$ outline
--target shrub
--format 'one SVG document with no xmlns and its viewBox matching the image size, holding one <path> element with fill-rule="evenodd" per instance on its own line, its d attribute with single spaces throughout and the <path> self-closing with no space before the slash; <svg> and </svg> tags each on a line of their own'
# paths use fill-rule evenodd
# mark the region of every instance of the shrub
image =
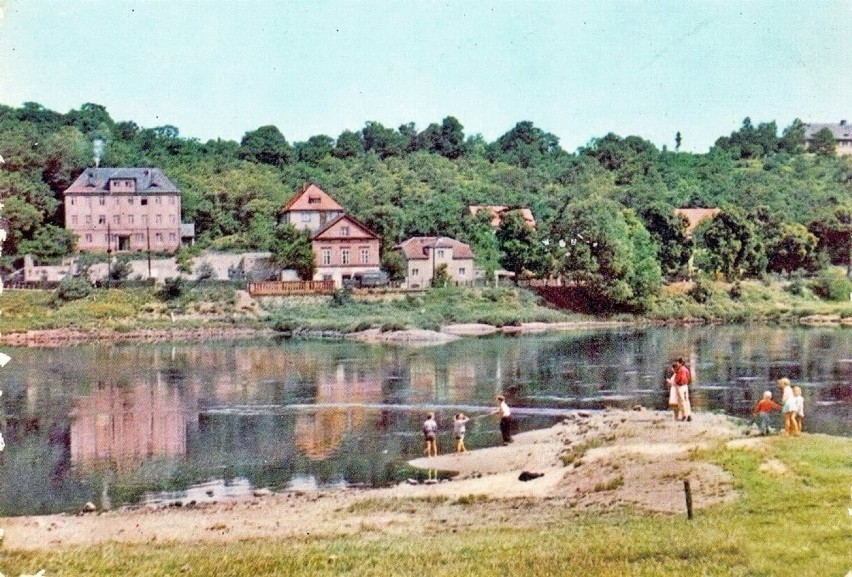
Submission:
<svg viewBox="0 0 852 577">
<path fill-rule="evenodd" d="M 792 275 L 791 282 L 782 289 L 790 294 L 796 296 L 802 296 L 804 292 L 805 286 L 801 274 L 797 273 Z"/>
<path fill-rule="evenodd" d="M 704 304 L 711 298 L 713 293 L 712 288 L 708 282 L 698 277 L 694 283 L 692 288 L 687 293 L 694 301 L 700 304 Z"/>
<path fill-rule="evenodd" d="M 844 301 L 849 299 L 852 292 L 852 280 L 843 275 L 837 274 L 830 271 L 824 271 L 811 284 L 811 290 L 822 299 L 834 301 Z"/>
<path fill-rule="evenodd" d="M 729 295 L 731 299 L 737 300 L 741 298 L 743 293 L 742 290 L 742 286 L 739 280 L 736 280 L 732 285 L 729 291 Z"/>
<path fill-rule="evenodd" d="M 59 284 L 56 295 L 59 300 L 66 302 L 82 299 L 90 295 L 94 289 L 93 285 L 86 278 L 77 278 L 65 277 Z"/>
<path fill-rule="evenodd" d="M 339 289 L 334 291 L 331 296 L 331 300 L 330 304 L 334 307 L 341 307 L 351 305 L 353 301 L 351 289 L 345 288 L 343 289 Z"/>
<path fill-rule="evenodd" d="M 169 277 L 164 280 L 164 284 L 160 291 L 160 296 L 166 300 L 170 300 L 178 298 L 182 295 L 184 287 L 184 279 L 181 277 Z"/>
</svg>

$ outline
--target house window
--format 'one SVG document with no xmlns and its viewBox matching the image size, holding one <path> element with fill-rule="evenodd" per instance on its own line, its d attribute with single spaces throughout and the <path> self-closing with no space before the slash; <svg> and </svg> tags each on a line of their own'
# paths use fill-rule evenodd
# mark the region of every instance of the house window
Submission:
<svg viewBox="0 0 852 577">
<path fill-rule="evenodd" d="M 100 198 L 99 196 L 99 205 L 103 206 L 104 204 L 105 206 L 106 201 L 105 197 L 101 196 Z"/>
<path fill-rule="evenodd" d="M 98 218 L 98 224 L 106 224 L 106 215 L 99 215 Z"/>
<path fill-rule="evenodd" d="M 135 242 L 141 243 L 144 242 L 144 234 L 140 233 L 136 233 L 135 232 L 134 237 Z"/>
<path fill-rule="evenodd" d="M 156 198 L 155 196 L 155 204 L 161 204 L 161 197 L 157 196 Z"/>
<path fill-rule="evenodd" d="M 92 204 L 92 199 L 93 198 L 90 197 L 86 198 L 86 202 L 87 206 L 91 206 Z"/>
<path fill-rule="evenodd" d="M 176 222 L 176 216 L 174 215 L 169 215 L 169 223 L 171 224 L 175 224 Z"/>
<path fill-rule="evenodd" d="M 174 205 L 176 201 L 174 196 L 170 196 L 169 199 L 169 203 L 170 205 Z"/>
<path fill-rule="evenodd" d="M 369 255 L 369 248 L 361 248 L 360 251 L 360 260 L 361 264 L 367 264 L 370 262 Z"/>
<path fill-rule="evenodd" d="M 148 199 L 146 198 L 142 198 L 140 199 L 140 203 L 142 206 L 146 206 L 148 203 Z"/>
<path fill-rule="evenodd" d="M 73 225 L 77 225 L 78 221 L 78 219 L 77 215 L 72 215 L 71 220 L 71 221 Z"/>
<path fill-rule="evenodd" d="M 158 224 L 162 224 L 162 215 L 158 214 L 155 217 L 155 224 L 160 225 Z"/>
<path fill-rule="evenodd" d="M 116 197 L 115 199 L 114 197 L 114 205 L 118 206 L 120 203 L 120 198 Z"/>
<path fill-rule="evenodd" d="M 307 212 L 301 212 L 301 222 L 306 223 L 311 221 L 311 213 Z"/>
<path fill-rule="evenodd" d="M 107 245 L 109 249 L 110 247 L 110 236 L 108 235 L 104 235 L 104 241 Z"/>
<path fill-rule="evenodd" d="M 142 223 L 143 225 L 147 225 L 148 223 L 148 215 L 142 215 Z"/>
<path fill-rule="evenodd" d="M 311 196 L 313 197 L 309 197 L 308 202 L 310 204 L 320 204 L 321 202 L 321 198 L 317 196 Z"/>
<path fill-rule="evenodd" d="M 158 242 L 162 242 L 163 238 L 162 233 L 158 233 L 155 233 L 155 240 Z"/>
<path fill-rule="evenodd" d="M 463 266 L 458 269 L 458 273 L 460 277 L 464 277 L 466 274 L 466 270 Z"/>
<path fill-rule="evenodd" d="M 128 203 L 129 205 L 133 205 L 134 203 L 134 198 L 132 197 L 128 197 Z"/>
<path fill-rule="evenodd" d="M 412 276 L 416 277 L 420 275 L 419 270 L 418 268 L 412 268 L 411 271 L 411 276 Z"/>
<path fill-rule="evenodd" d="M 128 224 L 134 224 L 134 215 L 129 215 L 127 216 Z"/>
<path fill-rule="evenodd" d="M 89 226 L 92 222 L 92 216 L 90 215 L 85 215 L 84 221 L 85 219 L 85 224 L 89 224 Z"/>
<path fill-rule="evenodd" d="M 70 203 L 71 205 L 75 205 L 75 198 L 73 197 L 70 198 Z"/>
<path fill-rule="evenodd" d="M 331 263 L 331 249 L 327 248 L 323 248 L 321 252 L 321 261 L 323 265 L 330 265 Z"/>
<path fill-rule="evenodd" d="M 442 259 L 444 258 L 444 250 L 438 250 L 437 253 L 437 258 Z"/>
<path fill-rule="evenodd" d="M 169 233 L 169 240 L 173 242 L 176 241 L 176 233 Z"/>
<path fill-rule="evenodd" d="M 90 234 L 86 234 L 85 237 L 85 239 L 87 243 L 91 243 L 92 241 L 92 235 Z"/>
<path fill-rule="evenodd" d="M 342 249 L 341 250 L 341 264 L 345 265 L 350 264 L 350 249 L 348 248 L 344 248 Z"/>
<path fill-rule="evenodd" d="M 340 233 L 342 237 L 348 237 L 350 233 L 350 230 L 348 226 L 342 226 L 340 229 Z"/>
<path fill-rule="evenodd" d="M 113 224 L 120 224 L 120 215 L 113 215 Z"/>
</svg>

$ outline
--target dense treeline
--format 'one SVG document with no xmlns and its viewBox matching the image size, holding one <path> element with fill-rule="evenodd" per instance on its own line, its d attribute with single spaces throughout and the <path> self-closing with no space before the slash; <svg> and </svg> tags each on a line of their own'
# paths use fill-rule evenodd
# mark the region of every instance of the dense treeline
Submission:
<svg viewBox="0 0 852 577">
<path fill-rule="evenodd" d="M 88 103 L 63 115 L 32 102 L 17 108 L 0 106 L 0 186 L 8 232 L 2 266 L 6 272 L 18 267 L 24 253 L 46 262 L 73 251 L 75 239 L 63 228 L 61 193 L 98 156 L 101 166 L 159 166 L 183 191 L 183 221 L 195 222 L 199 245 L 226 250 L 275 250 L 287 236 L 276 230 L 279 208 L 305 182 L 314 181 L 383 238 L 385 250 L 409 235 L 449 235 L 471 243 L 483 268 L 504 267 L 521 273 L 558 274 L 589 287 L 592 295 L 625 308 L 642 308 L 664 277 L 675 278 L 683 273 L 696 241 L 696 263 L 706 271 L 733 279 L 772 272 L 817 271 L 829 261 L 848 262 L 852 221 L 852 159 L 836 157 L 830 132 L 805 153 L 804 127 L 798 119 L 780 132 L 774 122 L 753 125 L 748 117 L 730 136 L 720 138 L 706 155 L 661 149 L 639 136 L 604 135 L 572 153 L 561 148 L 557 137 L 524 120 L 490 144 L 479 135 L 466 135 L 460 121 L 451 116 L 420 130 L 411 122 L 393 129 L 371 120 L 360 130 L 346 130 L 336 137 L 319 135 L 291 144 L 276 126 L 263 126 L 245 133 L 240 142 L 183 138 L 175 126 L 144 128 L 131 121 L 114 121 L 102 105 Z M 495 236 L 485 218 L 469 217 L 468 205 L 499 205 L 531 208 L 539 227 L 531 232 L 516 218 L 508 218 Z M 672 214 L 675 207 L 719 207 L 724 210 L 692 239 L 685 235 L 685 222 Z"/>
</svg>

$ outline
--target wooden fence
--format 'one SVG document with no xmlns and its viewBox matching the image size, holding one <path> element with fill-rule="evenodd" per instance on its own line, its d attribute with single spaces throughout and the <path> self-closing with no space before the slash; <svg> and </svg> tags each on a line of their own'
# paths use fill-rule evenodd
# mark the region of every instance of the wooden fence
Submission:
<svg viewBox="0 0 852 577">
<path fill-rule="evenodd" d="M 334 281 L 328 280 L 321 281 L 274 281 L 252 282 L 248 283 L 248 289 L 251 296 L 284 296 L 297 295 L 320 294 L 330 294 L 335 290 Z"/>
</svg>

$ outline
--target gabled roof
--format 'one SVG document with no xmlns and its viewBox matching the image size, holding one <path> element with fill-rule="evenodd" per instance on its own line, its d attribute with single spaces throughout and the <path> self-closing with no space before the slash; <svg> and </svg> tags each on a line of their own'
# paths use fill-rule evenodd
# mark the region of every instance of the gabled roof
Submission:
<svg viewBox="0 0 852 577">
<path fill-rule="evenodd" d="M 505 206 L 483 206 L 473 205 L 468 207 L 471 215 L 474 216 L 481 211 L 488 211 L 491 217 L 491 226 L 495 228 L 499 228 L 504 213 L 510 211 L 519 210 L 526 224 L 532 228 L 536 228 L 536 221 L 530 209 L 526 208 L 512 208 Z"/>
<path fill-rule="evenodd" d="M 378 235 L 372 231 L 365 225 L 350 215 L 344 214 L 334 219 L 318 230 L 311 238 L 312 241 L 340 239 L 343 240 L 366 240 L 379 239 Z M 351 234 L 345 237 L 335 235 L 331 235 L 330 230 L 337 224 L 345 220 L 363 233 L 361 236 Z"/>
<path fill-rule="evenodd" d="M 394 248 L 401 250 L 407 260 L 427 260 L 432 249 L 448 248 L 453 250 L 453 260 L 468 259 L 473 259 L 474 255 L 469 245 L 448 237 L 412 237 L 395 246 Z"/>
<path fill-rule="evenodd" d="M 715 217 L 721 210 L 718 208 L 676 208 L 674 212 L 687 218 L 688 222 L 686 233 L 690 236 L 692 233 L 702 221 Z"/>
<path fill-rule="evenodd" d="M 847 141 L 852 140 L 852 125 L 849 125 L 844 119 L 839 123 L 808 123 L 804 124 L 805 130 L 805 136 L 806 140 L 812 139 L 815 134 L 824 128 L 828 128 L 832 133 L 835 139 Z"/>
<path fill-rule="evenodd" d="M 109 181 L 115 179 L 134 179 L 136 183 L 136 193 L 177 193 L 181 191 L 164 174 L 159 168 L 130 167 L 99 167 L 97 168 L 86 168 L 65 191 L 65 193 L 109 193 Z"/>
<path fill-rule="evenodd" d="M 310 183 L 304 185 L 301 190 L 294 195 L 281 209 L 281 213 L 285 213 L 293 211 L 343 211 L 343 208 L 331 197 L 316 184 Z"/>
</svg>

